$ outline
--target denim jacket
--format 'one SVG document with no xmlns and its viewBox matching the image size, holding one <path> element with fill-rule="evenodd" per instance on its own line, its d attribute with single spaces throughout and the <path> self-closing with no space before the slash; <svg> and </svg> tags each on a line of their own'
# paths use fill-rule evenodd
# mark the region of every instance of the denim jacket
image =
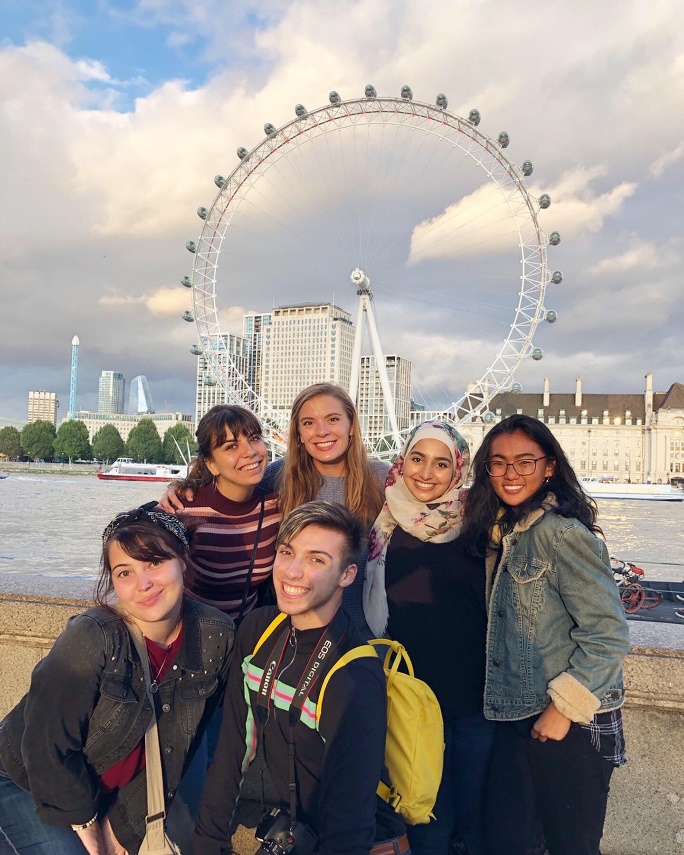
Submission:
<svg viewBox="0 0 684 855">
<path fill-rule="evenodd" d="M 497 553 L 487 555 L 489 611 L 484 709 L 487 719 L 519 720 L 540 713 L 552 699 L 558 710 L 575 722 L 588 723 L 596 713 L 619 708 L 624 700 L 622 661 L 629 649 L 629 635 L 623 608 L 611 570 L 605 544 L 577 520 L 561 517 L 551 507 L 532 512 L 503 537 L 500 561 L 496 568 Z"/>
<path fill-rule="evenodd" d="M 147 798 L 145 771 L 110 796 L 101 796 L 97 777 L 125 757 L 142 741 L 151 716 L 142 667 L 134 643 L 122 619 L 114 612 L 97 607 L 71 618 L 48 655 L 34 668 L 29 691 L 0 724 L 0 771 L 32 794 L 40 820 L 51 825 L 83 824 L 96 814 L 108 816 L 119 842 L 130 852 L 138 852 L 144 834 Z M 198 745 L 207 722 L 222 699 L 234 636 L 233 620 L 216 609 L 185 598 L 183 608 L 183 639 L 176 660 L 160 683 L 155 696 L 167 810 L 183 773 Z"/>
</svg>

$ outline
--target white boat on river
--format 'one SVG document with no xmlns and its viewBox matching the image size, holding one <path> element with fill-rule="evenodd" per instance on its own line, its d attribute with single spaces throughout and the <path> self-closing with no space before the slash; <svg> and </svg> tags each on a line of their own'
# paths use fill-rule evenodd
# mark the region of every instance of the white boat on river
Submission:
<svg viewBox="0 0 684 855">
<path fill-rule="evenodd" d="M 581 477 L 579 480 L 582 487 L 588 495 L 595 499 L 663 501 L 678 502 L 684 501 L 684 490 L 680 489 L 669 484 L 648 484 L 620 483 L 599 480 L 591 477 Z"/>
<path fill-rule="evenodd" d="M 184 479 L 187 475 L 187 466 L 175 464 L 158 464 L 136 463 L 130 458 L 118 458 L 108 470 L 96 473 L 98 478 L 104 480 L 148 481 L 153 482 L 166 482 L 176 479 Z"/>
</svg>

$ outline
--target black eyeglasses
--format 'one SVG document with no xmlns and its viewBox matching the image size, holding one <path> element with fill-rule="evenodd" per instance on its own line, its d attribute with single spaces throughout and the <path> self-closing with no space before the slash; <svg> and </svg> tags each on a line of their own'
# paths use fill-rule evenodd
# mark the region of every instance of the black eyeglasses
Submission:
<svg viewBox="0 0 684 855">
<path fill-rule="evenodd" d="M 523 459 L 512 463 L 506 463 L 502 461 L 486 461 L 485 466 L 486 470 L 491 477 L 502 477 L 506 474 L 508 467 L 512 467 L 515 472 L 521 476 L 528 476 L 533 474 L 536 470 L 538 461 L 544 459 L 548 459 L 548 456 L 543 456 L 536 458 Z"/>
</svg>

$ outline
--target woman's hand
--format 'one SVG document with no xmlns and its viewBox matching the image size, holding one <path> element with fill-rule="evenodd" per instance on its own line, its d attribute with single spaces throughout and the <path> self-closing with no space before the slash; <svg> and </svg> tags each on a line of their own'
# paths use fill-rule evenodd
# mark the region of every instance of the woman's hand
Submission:
<svg viewBox="0 0 684 855">
<path fill-rule="evenodd" d="M 166 512 L 174 514 L 178 511 L 183 510 L 184 506 L 178 495 L 182 495 L 188 503 L 194 501 L 194 491 L 188 488 L 177 495 L 176 488 L 173 484 L 168 487 L 166 492 L 159 503 L 160 507 Z"/>
<path fill-rule="evenodd" d="M 128 855 L 127 850 L 118 843 L 109 823 L 108 819 L 105 818 L 101 824 L 98 820 L 86 828 L 74 831 L 79 838 L 86 852 L 90 855 Z"/>
<path fill-rule="evenodd" d="M 557 710 L 552 701 L 542 713 L 536 721 L 533 726 L 530 734 L 532 738 L 544 742 L 548 739 L 559 741 L 565 738 L 570 728 L 572 721 Z"/>
<path fill-rule="evenodd" d="M 105 847 L 104 851 L 106 855 L 128 855 L 127 851 L 118 841 L 111 827 L 108 817 L 105 817 L 101 824 L 102 834 Z"/>
</svg>

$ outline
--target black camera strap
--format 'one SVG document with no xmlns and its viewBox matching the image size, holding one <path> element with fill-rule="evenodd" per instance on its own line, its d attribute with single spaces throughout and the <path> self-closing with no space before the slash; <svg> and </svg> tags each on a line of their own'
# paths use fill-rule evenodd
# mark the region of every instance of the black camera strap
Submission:
<svg viewBox="0 0 684 855">
<path fill-rule="evenodd" d="M 295 689 L 288 713 L 289 791 L 290 811 L 293 821 L 296 822 L 297 804 L 294 728 L 300 720 L 303 707 L 312 690 L 334 663 L 339 645 L 346 633 L 348 625 L 346 617 L 340 607 L 330 623 L 324 627 L 304 669 L 300 681 Z M 286 649 L 291 639 L 296 649 L 296 628 L 289 627 L 277 639 L 268 658 L 260 683 L 256 703 L 256 719 L 262 730 L 270 716 L 270 708 L 276 681 Z"/>
<path fill-rule="evenodd" d="M 253 574 L 254 566 L 258 550 L 265 509 L 265 495 L 262 491 L 261 495 L 260 510 L 257 529 L 246 580 L 241 604 L 239 614 L 235 622 L 239 626 L 242 620 L 250 590 L 251 582 Z"/>
</svg>

